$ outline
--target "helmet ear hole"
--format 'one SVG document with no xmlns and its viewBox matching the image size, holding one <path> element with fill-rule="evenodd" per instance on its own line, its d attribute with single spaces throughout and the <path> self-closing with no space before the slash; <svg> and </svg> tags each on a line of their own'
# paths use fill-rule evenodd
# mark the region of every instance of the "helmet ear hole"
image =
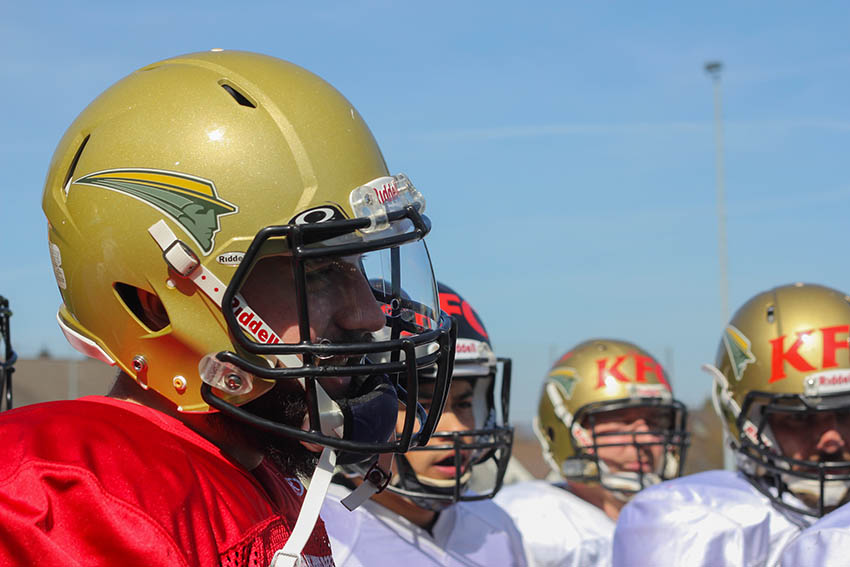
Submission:
<svg viewBox="0 0 850 567">
<path fill-rule="evenodd" d="M 114 288 L 125 307 L 130 311 L 140 324 L 147 328 L 151 332 L 158 332 L 170 324 L 170 320 L 164 306 L 158 297 L 154 294 L 140 288 L 119 282 L 115 282 Z"/>
</svg>

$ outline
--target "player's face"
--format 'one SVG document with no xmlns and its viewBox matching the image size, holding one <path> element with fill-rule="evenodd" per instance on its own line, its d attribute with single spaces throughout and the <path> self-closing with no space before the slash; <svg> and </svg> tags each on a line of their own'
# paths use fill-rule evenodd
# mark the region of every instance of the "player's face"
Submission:
<svg viewBox="0 0 850 567">
<path fill-rule="evenodd" d="M 337 258 L 305 262 L 310 338 L 312 342 L 366 342 L 370 340 L 368 334 L 384 327 L 386 319 L 377 302 L 363 273 L 357 255 Z M 301 340 L 296 303 L 296 293 L 291 260 L 289 256 L 271 256 L 259 260 L 241 289 L 241 293 L 246 301 L 280 337 L 284 344 L 297 344 Z M 334 378 L 323 378 L 320 383 L 331 392 L 338 386 Z M 345 357 L 333 357 L 325 360 L 319 360 L 319 364 L 345 364 Z"/>
<path fill-rule="evenodd" d="M 818 462 L 850 461 L 850 407 L 833 411 L 811 412 L 769 412 L 768 423 L 784 455 L 799 460 Z"/>
<path fill-rule="evenodd" d="M 385 318 L 360 268 L 357 255 L 337 258 L 305 262 L 311 340 L 315 342 L 325 339 L 333 343 L 353 338 L 362 339 L 364 334 L 381 329 L 385 323 Z M 291 259 L 287 256 L 272 256 L 259 260 L 240 291 L 248 304 L 263 317 L 266 322 L 279 333 L 283 343 L 296 344 L 301 340 L 296 305 L 296 294 Z"/>
<path fill-rule="evenodd" d="M 666 413 L 655 408 L 643 407 L 635 407 L 604 412 L 594 415 L 593 425 L 587 424 L 596 438 L 598 456 L 609 466 L 611 473 L 626 472 L 637 472 L 650 473 L 655 472 L 663 457 L 663 439 L 661 435 L 645 433 L 651 431 L 656 432 L 668 429 L 670 425 Z"/>
<path fill-rule="evenodd" d="M 369 340 L 364 335 L 382 328 L 385 323 L 385 317 L 376 301 L 355 257 L 347 257 L 330 261 L 306 262 L 310 338 L 314 343 L 326 338 L 330 343 Z M 295 344 L 301 340 L 296 304 L 296 293 L 290 258 L 286 256 L 271 256 L 258 261 L 240 291 L 245 300 L 279 336 L 284 343 Z M 307 411 L 303 393 L 292 381 L 277 381 L 273 391 L 251 402 L 251 411 L 261 417 L 274 421 L 282 421 L 290 425 L 303 424 Z M 314 452 L 321 451 L 318 445 L 303 445 L 293 440 L 268 434 L 262 442 L 271 456 L 285 470 L 310 475 L 315 464 L 314 458 L 305 447 Z M 350 381 L 348 377 L 328 377 L 319 380 L 325 390 L 332 395 L 344 396 Z M 320 365 L 343 363 L 339 356 L 319 361 Z"/>
<path fill-rule="evenodd" d="M 440 432 L 454 432 L 475 429 L 475 420 L 473 410 L 473 388 L 471 382 L 463 380 L 452 381 L 444 409 L 435 431 Z M 455 478 L 457 470 L 455 466 L 455 450 L 410 451 L 404 455 L 417 475 L 442 480 Z M 426 410 L 430 410 L 429 405 L 433 384 L 423 384 L 420 388 L 420 402 Z M 460 455 L 461 461 L 461 473 L 465 472 L 469 465 L 471 453 L 463 450 Z M 440 445 L 450 443 L 444 438 L 433 438 L 429 441 L 428 446 Z M 401 429 L 404 419 L 405 411 L 400 410 L 396 428 Z M 470 438 L 463 437 L 463 441 L 470 441 Z"/>
</svg>

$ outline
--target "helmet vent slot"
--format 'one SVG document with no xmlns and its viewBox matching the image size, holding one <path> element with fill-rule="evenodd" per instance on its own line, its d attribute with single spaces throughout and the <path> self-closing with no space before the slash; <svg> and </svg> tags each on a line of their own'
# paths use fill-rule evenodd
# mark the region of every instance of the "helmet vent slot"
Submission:
<svg viewBox="0 0 850 567">
<path fill-rule="evenodd" d="M 162 303 L 156 295 L 142 289 L 116 281 L 114 288 L 122 302 L 138 321 L 151 332 L 160 331 L 170 324 L 170 320 Z"/>
<path fill-rule="evenodd" d="M 67 196 L 67 188 L 72 179 L 73 175 L 78 164 L 80 158 L 85 147 L 90 137 L 89 133 L 83 140 L 77 150 L 71 162 L 68 170 L 65 177 L 62 187 L 66 189 L 65 192 Z"/>
<path fill-rule="evenodd" d="M 246 97 L 243 93 L 238 90 L 233 86 L 227 83 L 220 83 L 222 88 L 239 104 L 246 107 L 252 108 L 256 108 L 256 104 Z"/>
<path fill-rule="evenodd" d="M 773 323 L 775 320 L 775 307 L 772 305 L 767 307 L 766 314 L 766 318 L 768 323 Z"/>
</svg>

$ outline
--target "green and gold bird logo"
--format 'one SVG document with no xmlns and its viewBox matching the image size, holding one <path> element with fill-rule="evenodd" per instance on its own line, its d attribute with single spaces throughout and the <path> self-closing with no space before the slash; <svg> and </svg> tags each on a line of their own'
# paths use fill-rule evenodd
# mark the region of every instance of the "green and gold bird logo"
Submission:
<svg viewBox="0 0 850 567">
<path fill-rule="evenodd" d="M 554 368 L 549 374 L 548 377 L 559 384 L 562 388 L 565 396 L 567 399 L 571 399 L 579 379 L 579 376 L 575 368 L 569 367 Z"/>
<path fill-rule="evenodd" d="M 723 335 L 723 341 L 727 350 L 728 355 L 732 363 L 732 369 L 735 376 L 736 380 L 740 381 L 746 366 L 757 361 L 751 350 L 751 342 L 741 331 L 732 325 L 728 325 Z"/>
<path fill-rule="evenodd" d="M 94 186 L 126 194 L 150 205 L 167 215 L 182 226 L 200 248 L 205 256 L 213 249 L 215 235 L 220 229 L 220 217 L 238 212 L 238 207 L 218 197 L 215 187 L 212 181 L 177 172 L 142 169 L 114 169 L 89 174 L 78 179 L 72 184 Z"/>
</svg>

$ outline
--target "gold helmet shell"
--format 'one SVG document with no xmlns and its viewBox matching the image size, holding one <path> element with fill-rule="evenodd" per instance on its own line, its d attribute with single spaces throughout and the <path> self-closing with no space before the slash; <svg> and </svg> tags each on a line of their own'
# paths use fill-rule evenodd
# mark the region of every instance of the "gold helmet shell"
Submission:
<svg viewBox="0 0 850 567">
<path fill-rule="evenodd" d="M 293 64 L 266 56 L 242 52 L 225 51 L 189 54 L 146 66 L 115 84 L 93 101 L 70 126 L 53 155 L 45 184 L 43 206 L 49 225 L 49 241 L 63 303 L 59 316 L 61 324 L 92 343 L 90 352 L 115 364 L 146 387 L 151 387 L 187 412 L 208 409 L 191 377 L 197 375 L 199 359 L 207 353 L 233 349 L 220 310 L 201 293 L 182 293 L 171 287 L 177 280 L 163 273 L 162 253 L 148 235 L 148 227 L 165 216 L 195 249 L 204 266 L 226 284 L 235 268 L 216 260 L 234 250 L 243 252 L 260 227 L 287 223 L 297 212 L 324 202 L 346 207 L 350 191 L 368 180 L 387 175 L 383 157 L 368 127 L 346 99 L 320 78 Z M 160 298 L 171 324 L 161 329 L 147 327 L 119 297 L 123 286 L 142 289 Z M 249 397 L 259 396 L 267 387 L 259 383 Z M 179 377 L 184 377 L 190 387 L 180 387 Z"/>
<path fill-rule="evenodd" d="M 323 79 L 292 63 L 256 53 L 216 50 L 171 58 L 141 68 L 106 90 L 78 116 L 61 140 L 53 156 L 42 195 L 51 256 L 63 303 L 57 319 L 71 343 L 84 353 L 118 366 L 145 388 L 151 388 L 188 413 L 212 409 L 202 393 L 199 365 L 212 353 L 232 353 L 259 367 L 274 367 L 267 352 L 245 346 L 249 330 L 255 343 L 274 343 L 270 329 L 250 325 L 221 307 L 238 275 L 255 264 L 241 265 L 266 227 L 284 227 L 303 236 L 323 222 L 352 248 L 368 240 L 369 250 L 389 249 L 387 233 L 394 233 L 396 250 L 411 242 L 422 248 L 428 309 L 416 314 L 426 327 L 443 332 L 435 284 L 423 238 L 431 226 L 424 213 L 424 200 L 403 175 L 390 176 L 378 145 L 362 117 L 344 97 Z M 274 382 L 255 375 L 252 389 L 242 388 L 239 374 L 216 397 L 238 407 L 270 390 Z M 135 304 L 150 296 L 161 303 L 162 317 L 141 318 Z M 279 237 L 277 254 L 291 254 L 293 266 L 298 263 L 295 240 Z M 321 352 L 341 346 L 313 344 L 305 351 L 304 366 Z M 450 364 L 444 349 L 432 349 L 430 363 Z M 306 303 L 299 298 L 298 310 L 304 344 Z M 318 242 L 300 242 L 301 248 L 332 249 L 317 237 Z M 218 363 L 207 359 L 205 368 Z"/>
<path fill-rule="evenodd" d="M 619 492 L 634 492 L 663 478 L 679 476 L 688 440 L 685 430 L 686 411 L 683 405 L 674 399 L 668 378 L 660 363 L 645 351 L 633 343 L 611 339 L 594 339 L 583 342 L 571 349 L 556 362 L 545 379 L 534 427 L 543 448 L 543 453 L 553 470 L 568 479 L 599 482 Z M 664 464 L 657 479 L 650 474 L 644 479 L 606 479 L 605 464 L 595 456 L 598 441 L 592 427 L 588 427 L 587 419 L 594 414 L 625 408 L 647 406 L 670 414 L 669 426 L 661 433 L 665 447 Z"/>
<path fill-rule="evenodd" d="M 713 392 L 716 410 L 725 424 L 730 444 L 737 453 L 739 468 L 761 480 L 775 476 L 766 483 L 788 486 L 804 497 L 807 487 L 790 479 L 795 474 L 790 463 L 783 463 L 783 456 L 764 416 L 769 412 L 796 409 L 805 413 L 850 406 L 850 297 L 840 291 L 820 285 L 797 283 L 777 287 L 757 294 L 740 307 L 724 330 L 718 348 L 714 366 L 705 366 L 715 377 Z M 820 481 L 809 492 L 818 493 L 819 503 L 813 506 L 818 516 L 830 505 L 830 492 L 837 494 L 832 499 L 844 499 L 848 484 L 834 477 L 837 482 L 825 486 L 825 499 L 821 495 Z M 812 508 L 797 510 L 811 515 Z M 773 491 L 769 496 L 780 502 Z"/>
</svg>

